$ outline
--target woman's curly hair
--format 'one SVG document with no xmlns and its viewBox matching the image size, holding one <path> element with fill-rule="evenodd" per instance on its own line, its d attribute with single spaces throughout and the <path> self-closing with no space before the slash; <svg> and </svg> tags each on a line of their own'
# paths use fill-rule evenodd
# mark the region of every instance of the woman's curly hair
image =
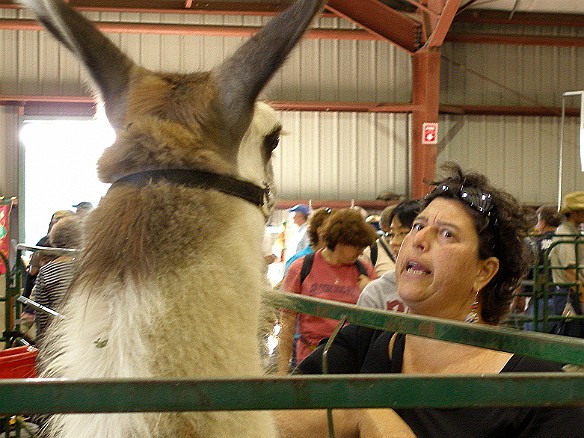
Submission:
<svg viewBox="0 0 584 438">
<path fill-rule="evenodd" d="M 499 270 L 491 280 L 479 293 L 479 302 L 481 306 L 481 316 L 484 321 L 490 324 L 498 324 L 503 316 L 508 312 L 513 295 L 521 280 L 527 271 L 529 261 L 524 250 L 524 238 L 530 229 L 530 225 L 521 206 L 513 196 L 506 192 L 493 187 L 486 176 L 476 172 L 463 172 L 458 163 L 448 162 L 443 164 L 441 168 L 448 176 L 430 183 L 441 188 L 446 185 L 450 190 L 435 189 L 424 198 L 422 208 L 426 207 L 430 202 L 438 197 L 445 197 L 459 200 L 472 217 L 479 237 L 479 257 L 483 260 L 493 256 L 499 259 Z M 490 194 L 494 206 L 490 217 L 463 201 L 460 196 L 461 188 L 475 188 L 484 194 Z"/>
<path fill-rule="evenodd" d="M 308 220 L 307 231 L 307 235 L 311 246 L 316 247 L 319 242 L 319 235 L 318 230 L 328 219 L 333 211 L 332 209 L 323 207 L 313 211 L 310 215 Z"/>
<path fill-rule="evenodd" d="M 376 240 L 378 236 L 373 226 L 365 221 L 361 213 L 355 209 L 345 208 L 333 212 L 327 222 L 323 234 L 323 238 L 327 246 L 330 250 L 334 250 L 335 246 L 340 243 L 360 247 L 365 247 L 370 245 Z"/>
</svg>

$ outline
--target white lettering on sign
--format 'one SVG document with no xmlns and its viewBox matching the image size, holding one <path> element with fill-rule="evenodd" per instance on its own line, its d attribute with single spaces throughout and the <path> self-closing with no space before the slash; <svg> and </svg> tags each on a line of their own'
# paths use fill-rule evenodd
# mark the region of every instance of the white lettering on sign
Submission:
<svg viewBox="0 0 584 438">
<path fill-rule="evenodd" d="M 422 144 L 438 144 L 438 123 L 424 122 L 422 128 Z"/>
</svg>

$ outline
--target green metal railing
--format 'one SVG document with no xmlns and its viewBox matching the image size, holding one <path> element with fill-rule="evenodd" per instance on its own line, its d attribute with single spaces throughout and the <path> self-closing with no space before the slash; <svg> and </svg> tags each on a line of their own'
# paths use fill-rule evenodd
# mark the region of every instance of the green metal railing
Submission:
<svg viewBox="0 0 584 438">
<path fill-rule="evenodd" d="M 466 344 L 524 355 L 562 363 L 584 365 L 584 339 L 530 332 L 523 332 L 509 328 L 464 323 L 441 319 L 366 308 L 293 294 L 280 293 L 269 298 L 273 305 L 302 313 L 327 317 L 338 320 L 344 317 L 350 323 L 375 329 L 385 330 Z"/>
<path fill-rule="evenodd" d="M 434 376 L 416 375 L 346 375 L 271 377 L 248 379 L 141 380 L 137 379 L 65 381 L 37 379 L 26 381 L 7 380 L 0 382 L 0 412 L 22 413 L 82 413 L 210 411 L 305 409 L 328 408 L 372 408 L 387 407 L 396 408 L 429 407 L 439 408 L 501 406 L 563 406 L 584 404 L 584 373 L 509 373 L 501 375 Z"/>
<path fill-rule="evenodd" d="M 29 379 L 0 381 L 0 412 L 13 414 L 74 412 L 79 413 L 122 412 L 293 409 L 306 408 L 423 407 L 538 406 L 584 405 L 584 373 L 512 373 L 497 375 L 434 376 L 420 375 L 353 375 L 210 379 L 120 379 L 114 380 L 92 379 L 77 380 L 57 379 Z M 359 325 L 500 350 L 562 363 L 584 365 L 584 340 L 504 328 L 475 325 L 359 307 L 291 294 L 275 293 L 268 300 L 274 306 L 314 315 L 346 320 Z"/>
<path fill-rule="evenodd" d="M 519 406 L 584 405 L 584 373 L 519 373 L 499 375 L 439 376 L 377 375 L 271 377 L 251 379 L 144 380 L 134 379 L 108 380 L 76 380 L 32 379 L 23 381 L 11 380 L 0 382 L 0 412 L 20 413 L 175 411 L 285 409 L 312 408 L 406 407 Z M 377 328 L 384 328 L 438 339 L 455 341 L 558 361 L 584 365 L 584 340 L 536 333 L 523 333 L 509 329 L 485 327 L 370 309 L 281 293 L 271 298 L 273 304 L 295 311 L 336 318 L 341 314 L 351 322 Z"/>
<path fill-rule="evenodd" d="M 518 294 L 533 298 L 533 315 L 529 316 L 525 315 L 512 315 L 514 323 L 518 323 L 522 325 L 526 323 L 533 323 L 534 330 L 541 331 L 547 333 L 549 330 L 551 322 L 560 321 L 574 321 L 584 319 L 584 315 L 554 315 L 548 305 L 548 299 L 554 296 L 567 295 L 567 299 L 570 300 L 570 295 L 575 292 L 566 292 L 578 285 L 577 282 L 565 283 L 550 282 L 551 272 L 562 270 L 575 269 L 576 273 L 576 278 L 584 278 L 584 261 L 580 259 L 580 255 L 579 246 L 584 246 L 584 236 L 580 235 L 554 235 L 554 238 L 562 239 L 553 242 L 544 252 L 544 265 L 538 265 L 538 259 L 533 267 L 534 276 L 532 281 L 524 281 L 524 286 L 531 287 L 531 292 Z M 574 245 L 576 268 L 571 268 L 563 266 L 556 266 L 551 264 L 550 255 L 551 251 L 559 245 Z M 556 286 L 562 288 L 562 291 L 553 290 Z"/>
<path fill-rule="evenodd" d="M 21 291 L 21 284 L 17 281 L 23 277 L 10 271 L 9 260 L 0 252 L 1 261 L 5 267 L 5 279 L 4 296 L 0 296 L 0 302 L 4 302 L 4 311 L 5 325 L 4 330 L 1 334 L 0 338 L 0 342 L 5 343 L 6 349 L 12 345 L 14 336 L 16 332 L 19 328 L 12 325 L 18 320 L 16 315 L 19 311 L 19 306 L 15 303 L 16 297 L 20 295 Z"/>
<path fill-rule="evenodd" d="M 25 268 L 22 257 L 23 251 L 42 251 L 47 254 L 51 254 L 57 256 L 67 254 L 78 254 L 79 250 L 31 246 L 17 244 L 16 264 L 11 270 L 8 261 L 1 252 L 0 255 L 6 267 L 6 275 L 5 296 L 0 297 L 0 302 L 4 302 L 5 306 L 5 329 L 0 338 L 0 342 L 5 343 L 5 349 L 23 342 L 20 331 L 20 316 L 22 308 L 22 304 L 17 299 L 22 293 Z"/>
</svg>

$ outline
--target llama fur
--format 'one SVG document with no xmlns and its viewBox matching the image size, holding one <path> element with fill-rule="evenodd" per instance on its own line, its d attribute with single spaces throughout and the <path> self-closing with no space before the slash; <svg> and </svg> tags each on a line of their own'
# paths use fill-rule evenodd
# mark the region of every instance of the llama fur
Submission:
<svg viewBox="0 0 584 438">
<path fill-rule="evenodd" d="M 263 376 L 257 340 L 257 330 L 260 306 L 260 292 L 265 285 L 261 258 L 250 255 L 261 254 L 264 219 L 258 208 L 243 200 L 231 197 L 227 205 L 224 194 L 205 190 L 177 187 L 171 184 L 155 184 L 144 188 L 120 187 L 110 192 L 86 220 L 86 249 L 81 259 L 78 276 L 70 289 L 62 311 L 68 318 L 51 326 L 43 354 L 43 377 L 92 378 L 152 378 L 160 376 L 175 378 L 196 378 L 234 376 Z M 262 437 L 277 436 L 270 414 L 263 412 L 62 415 L 52 416 L 48 429 L 51 435 L 66 437 L 203 437 Z M 264 129 L 271 132 L 279 126 L 277 115 L 266 104 L 258 104 L 261 115 L 255 118 L 251 129 L 256 135 Z M 108 343 L 103 349 L 95 346 L 99 341 Z"/>
<path fill-rule="evenodd" d="M 83 62 L 117 136 L 113 145 L 105 150 L 97 165 L 100 181 L 113 185 L 85 221 L 85 244 L 74 279 L 61 310 L 66 319 L 55 320 L 47 332 L 41 351 L 39 367 L 42 377 L 77 379 L 254 377 L 263 375 L 257 338 L 261 296 L 266 284 L 261 247 L 266 217 L 274 202 L 268 196 L 260 206 L 212 187 L 207 189 L 171 181 L 168 171 L 164 179 L 141 184 L 118 180 L 140 172 L 173 170 L 212 173 L 254 184 L 258 189 L 272 186 L 271 156 L 281 129 L 278 115 L 267 105 L 255 100 L 323 6 L 325 0 L 297 0 L 239 48 L 233 55 L 212 71 L 186 74 L 153 72 L 135 64 L 83 16 L 60 0 L 22 0 L 37 16 L 47 29 Z M 213 438 L 269 438 L 278 436 L 271 413 L 263 411 L 234 412 L 135 413 L 127 414 L 61 414 L 52 416 L 43 430 L 46 436 L 64 438 L 146 438 L 150 437 Z"/>
</svg>

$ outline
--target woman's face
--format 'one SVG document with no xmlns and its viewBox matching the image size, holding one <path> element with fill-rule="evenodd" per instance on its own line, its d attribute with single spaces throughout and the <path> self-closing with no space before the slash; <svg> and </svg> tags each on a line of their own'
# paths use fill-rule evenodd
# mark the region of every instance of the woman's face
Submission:
<svg viewBox="0 0 584 438">
<path fill-rule="evenodd" d="M 405 237 L 409 232 L 411 228 L 404 226 L 396 215 L 392 220 L 389 230 L 388 235 L 388 240 L 390 249 L 394 257 L 397 257 L 402 243 Z"/>
<path fill-rule="evenodd" d="M 414 222 L 412 229 L 403 241 L 396 264 L 396 272 L 399 294 L 413 313 L 457 320 L 463 320 L 468 313 L 478 291 L 488 283 L 498 270 L 498 259 L 491 257 L 486 260 L 480 260 L 478 254 L 479 239 L 472 218 L 460 201 L 443 198 L 436 198 L 423 210 Z"/>
<path fill-rule="evenodd" d="M 344 265 L 353 264 L 357 259 L 364 251 L 365 247 L 350 245 L 342 243 L 338 243 L 335 247 L 333 251 L 336 259 L 339 263 Z"/>
</svg>

